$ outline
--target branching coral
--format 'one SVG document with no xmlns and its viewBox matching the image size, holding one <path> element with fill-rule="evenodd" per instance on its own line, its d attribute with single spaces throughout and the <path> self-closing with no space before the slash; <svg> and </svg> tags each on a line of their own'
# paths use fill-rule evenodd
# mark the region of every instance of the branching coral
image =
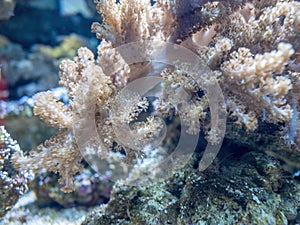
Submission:
<svg viewBox="0 0 300 225">
<path fill-rule="evenodd" d="M 76 144 L 72 135 L 66 131 L 61 131 L 54 136 L 43 144 L 38 147 L 37 151 L 31 151 L 30 157 L 24 157 L 20 154 L 15 154 L 12 160 L 13 160 L 15 167 L 19 169 L 25 169 L 30 170 L 36 173 L 42 168 L 46 168 L 50 171 L 57 173 L 58 171 L 61 176 L 59 181 L 62 186 L 62 190 L 66 192 L 73 190 L 74 175 L 82 170 L 84 168 L 79 164 L 82 160 L 82 156 L 79 151 L 76 147 Z"/>
<path fill-rule="evenodd" d="M 224 89 L 228 95 L 238 99 L 241 105 L 246 104 L 248 109 L 251 108 L 251 112 L 247 112 L 252 116 L 247 115 L 248 119 L 245 119 L 246 114 L 240 114 L 238 107 L 233 104 L 229 104 L 229 111 L 233 113 L 233 116 L 237 117 L 239 122 L 246 124 L 247 128 L 252 130 L 256 128 L 253 124 L 254 116 L 266 114 L 268 122 L 284 122 L 290 120 L 292 115 L 292 111 L 290 106 L 287 102 L 286 96 L 292 87 L 291 81 L 288 77 L 282 76 L 273 76 L 273 74 L 281 74 L 289 58 L 294 52 L 290 44 L 279 43 L 278 50 L 262 55 L 258 54 L 253 58 L 249 50 L 245 48 L 239 48 L 237 52 L 236 51 L 230 54 L 230 60 L 223 63 L 221 69 L 224 75 Z M 243 106 L 239 108 L 244 108 Z"/>
<path fill-rule="evenodd" d="M 37 151 L 32 151 L 30 157 L 26 157 L 16 154 L 14 158 L 14 164 L 18 169 L 25 168 L 36 171 L 42 168 L 46 168 L 51 171 L 58 172 L 61 176 L 60 182 L 63 190 L 67 192 L 73 190 L 73 176 L 82 170 L 82 166 L 79 164 L 82 160 L 82 156 L 75 142 L 72 128 L 77 124 L 78 126 L 85 125 L 88 112 L 91 106 L 96 106 L 95 117 L 96 121 L 97 131 L 102 142 L 102 146 L 98 148 L 98 156 L 104 157 L 113 147 L 118 151 L 126 150 L 127 160 L 139 156 L 141 149 L 136 146 L 144 146 L 151 140 L 160 129 L 160 122 L 153 118 L 146 121 L 140 121 L 132 125 L 132 123 L 139 115 L 143 111 L 147 109 L 148 105 L 146 100 L 132 94 L 127 97 L 127 104 L 124 104 L 124 99 L 120 99 L 117 94 L 117 90 L 125 85 L 127 82 L 130 69 L 120 55 L 112 47 L 111 43 L 106 41 L 102 41 L 98 48 L 98 58 L 95 60 L 94 54 L 88 49 L 83 47 L 78 50 L 78 55 L 72 60 L 63 60 L 60 66 L 60 85 L 65 86 L 68 91 L 70 101 L 68 105 L 65 105 L 56 98 L 51 91 L 43 92 L 39 93 L 34 96 L 35 102 L 34 113 L 39 116 L 48 124 L 60 129 L 59 133 L 38 147 Z M 113 130 L 122 124 L 126 124 L 131 126 L 132 132 L 138 136 L 133 143 L 118 141 Z M 85 136 L 91 147 L 95 145 L 94 140 L 86 132 Z M 111 109 L 120 114 L 110 114 Z"/>
<path fill-rule="evenodd" d="M 97 60 L 91 51 L 83 47 L 78 50 L 78 55 L 72 60 L 64 60 L 60 66 L 60 85 L 66 87 L 70 100 L 69 104 L 65 105 L 55 98 L 51 92 L 43 92 L 35 95 L 35 114 L 40 116 L 47 123 L 60 129 L 59 133 L 43 145 L 28 158 L 17 156 L 13 159 L 18 168 L 30 168 L 36 170 L 43 168 L 60 173 L 63 190 L 72 191 L 72 176 L 81 170 L 80 162 L 82 158 L 75 140 L 72 127 L 76 126 L 81 132 L 81 138 L 85 139 L 86 146 L 98 156 L 104 157 L 112 151 L 124 154 L 130 159 L 143 156 L 142 148 L 153 140 L 163 127 L 160 121 L 153 117 L 140 121 L 139 114 L 148 110 L 149 101 L 134 93 L 121 93 L 121 89 L 130 81 L 135 79 L 135 72 L 147 70 L 144 64 L 128 65 L 114 47 L 133 41 L 145 40 L 177 41 L 187 39 L 182 44 L 198 54 L 214 72 L 203 71 L 203 77 L 197 78 L 182 64 L 178 63 L 177 67 L 165 69 L 162 73 L 164 92 L 154 110 L 163 114 L 180 113 L 183 117 L 183 121 L 188 128 L 187 132 L 197 134 L 203 126 L 208 135 L 207 140 L 213 143 L 218 141 L 217 133 L 204 126 L 209 112 L 208 101 L 203 95 L 205 91 L 201 85 L 206 82 L 211 84 L 220 83 L 227 105 L 228 115 L 235 119 L 236 124 L 245 126 L 249 132 L 257 128 L 258 118 L 273 123 L 280 123 L 288 125 L 291 121 L 299 121 L 297 112 L 299 108 L 298 96 L 294 97 L 295 89 L 299 83 L 299 76 L 291 60 L 299 61 L 299 44 L 295 42 L 299 36 L 300 19 L 299 15 L 300 3 L 293 1 L 251 1 L 244 9 L 245 1 L 186 1 L 157 1 L 152 6 L 148 0 L 138 1 L 125 0 L 118 2 L 105 0 L 96 2 L 98 11 L 103 17 L 103 23 L 94 23 L 91 28 L 102 41 L 98 48 Z M 82 128 L 88 123 L 88 118 L 94 118 L 101 145 L 97 145 L 95 137 L 90 137 L 90 130 Z M 298 127 L 293 126 L 289 130 L 294 140 L 300 132 Z M 193 101 L 193 105 L 176 104 L 182 102 Z M 114 132 L 117 126 L 123 135 L 119 136 Z M 205 35 L 204 29 L 208 29 L 210 35 Z M 185 90 L 188 95 L 184 95 L 179 90 Z M 192 18 L 187 14 L 192 10 Z M 199 31 L 198 35 L 192 33 Z M 150 50 L 154 46 L 148 46 Z"/>
<path fill-rule="evenodd" d="M 223 75 L 221 83 L 223 92 L 226 96 L 228 110 L 231 116 L 236 118 L 238 124 L 245 124 L 248 130 L 254 130 L 257 126 L 257 118 L 268 119 L 269 122 L 287 122 L 292 118 L 292 114 L 290 93 L 293 92 L 293 83 L 299 82 L 299 76 L 291 77 L 287 72 L 289 68 L 293 71 L 291 58 L 298 58 L 299 46 L 295 41 L 299 36 L 299 16 L 300 4 L 297 2 L 283 2 L 279 1 L 270 5 L 258 5 L 258 2 L 253 1 L 250 17 L 245 17 L 245 12 L 237 11 L 231 14 L 226 21 L 218 25 L 216 37 L 210 40 L 210 46 L 205 46 L 195 47 L 197 40 L 195 39 L 194 48 L 208 64 L 213 70 L 222 71 Z M 272 49 L 277 46 L 279 47 L 277 52 Z M 285 43 L 290 41 L 293 45 Z M 264 8 L 263 12 L 260 8 Z"/>
<path fill-rule="evenodd" d="M 192 34 L 204 29 L 215 24 L 221 24 L 220 28 L 227 32 L 232 31 L 236 29 L 240 29 L 241 33 L 235 33 L 236 36 L 232 35 L 238 42 L 242 40 L 236 37 L 243 35 L 246 39 L 249 31 L 256 32 L 260 30 L 260 26 L 265 33 L 266 31 L 265 26 L 273 27 L 278 26 L 271 23 L 274 22 L 283 21 L 285 15 L 294 15 L 297 11 L 297 3 L 290 4 L 290 2 L 280 3 L 282 7 L 280 11 L 276 10 L 272 12 L 268 11 L 272 8 L 267 8 L 274 6 L 278 1 L 256 0 L 230 0 L 226 1 L 220 0 L 221 1 L 199 0 L 180 0 L 176 2 L 176 26 L 174 36 L 174 41 L 180 42 L 191 36 Z M 256 21 L 255 17 L 251 23 L 254 22 L 253 24 L 246 24 L 246 21 L 251 13 L 249 11 L 255 10 L 257 15 L 259 16 L 263 10 L 265 10 L 261 19 L 263 20 Z M 245 27 L 234 26 L 234 24 L 243 22 Z M 248 26 L 256 27 L 258 30 L 247 29 L 250 27 Z M 288 19 L 285 23 L 295 22 L 293 20 Z M 230 26 L 224 26 L 227 22 Z M 289 19 L 293 17 L 288 16 Z M 271 14 L 271 17 L 267 16 Z"/>
<path fill-rule="evenodd" d="M 150 1 L 140 1 L 124 0 L 117 4 L 113 1 L 107 0 L 101 1 L 95 0 L 98 12 L 103 16 L 103 23 L 94 23 L 92 26 L 92 31 L 95 32 L 98 38 L 108 40 L 115 46 L 126 43 L 136 41 L 143 40 L 151 38 L 152 39 L 166 40 L 172 33 L 174 29 L 174 5 L 173 1 L 158 0 L 152 7 Z"/>
<path fill-rule="evenodd" d="M 235 48 L 243 46 L 253 48 L 256 44 L 265 49 L 263 50 L 269 50 L 281 42 L 294 42 L 299 36 L 300 22 L 299 11 L 300 9 L 299 2 L 279 2 L 273 7 L 266 7 L 263 11 L 254 9 L 255 13 L 248 19 L 240 12 L 236 12 L 229 16 L 229 18 L 222 28 L 220 35 L 230 38 L 234 43 Z"/>
<path fill-rule="evenodd" d="M 207 114 L 208 107 L 208 99 L 204 96 L 201 98 L 196 94 L 199 90 L 199 86 L 195 79 L 195 74 L 193 74 L 188 70 L 187 66 L 183 64 L 179 64 L 172 70 L 164 69 L 161 75 L 165 81 L 163 82 L 164 88 L 164 92 L 162 98 L 161 97 L 157 106 L 156 106 L 158 111 L 159 111 L 163 114 L 172 114 L 172 110 L 175 108 L 176 113 L 180 114 L 182 118 L 181 118 L 184 125 L 187 126 L 187 133 L 194 134 L 198 134 L 200 129 L 203 128 L 204 121 Z M 202 77 L 202 83 L 205 79 L 209 80 L 208 77 Z M 184 92 L 178 88 L 183 86 Z M 193 104 L 190 104 L 190 101 L 193 101 Z"/>
<path fill-rule="evenodd" d="M 105 74 L 99 64 L 108 59 L 103 56 L 110 56 L 111 60 L 118 59 L 118 55 L 112 50 L 108 50 L 107 42 L 103 42 L 103 49 L 101 45 L 98 47 L 99 56 L 96 61 L 91 51 L 86 48 L 80 48 L 78 51 L 78 56 L 71 60 L 67 60 L 63 61 L 60 67 L 60 84 L 67 88 L 70 99 L 70 103 L 65 105 L 53 96 L 52 91 L 43 92 L 39 93 L 34 96 L 35 102 L 34 113 L 42 118 L 48 124 L 59 128 L 60 132 L 42 145 L 39 146 L 37 150 L 32 152 L 30 157 L 23 157 L 19 155 L 15 155 L 14 160 L 16 168 L 27 168 L 36 171 L 44 167 L 53 172 L 58 172 L 61 176 L 60 182 L 63 190 L 67 192 L 72 190 L 73 180 L 73 176 L 82 170 L 82 166 L 79 164 L 82 160 L 82 156 L 76 144 L 72 129 L 75 124 L 85 124 L 90 105 L 97 106 L 95 114 L 97 127 L 100 136 L 103 142 L 103 147 L 99 153 L 99 156 L 105 156 L 115 143 L 120 147 L 122 143 L 113 142 L 117 140 L 113 131 L 113 125 L 124 124 L 130 124 L 148 105 L 145 99 L 130 97 L 131 95 L 127 98 L 127 105 L 116 95 L 117 85 L 123 86 L 120 83 L 123 77 L 117 80 L 114 72 L 111 77 Z M 146 123 L 140 123 L 138 127 L 134 127 L 133 129 L 139 130 L 140 140 L 145 139 L 145 135 L 155 132 L 159 125 L 153 126 L 153 123 L 146 122 Z M 120 63 L 121 69 L 116 71 L 123 76 L 127 71 L 127 65 Z M 121 107 L 114 110 L 121 113 L 117 115 L 109 115 L 109 111 L 115 107 Z M 126 146 L 126 154 L 135 157 L 130 151 L 137 151 Z M 145 133 L 141 133 L 141 126 L 144 124 Z M 104 71 L 111 70 L 104 63 Z M 86 139 L 92 143 L 93 139 L 89 140 L 88 133 Z M 112 81 L 118 81 L 115 86 Z"/>
</svg>

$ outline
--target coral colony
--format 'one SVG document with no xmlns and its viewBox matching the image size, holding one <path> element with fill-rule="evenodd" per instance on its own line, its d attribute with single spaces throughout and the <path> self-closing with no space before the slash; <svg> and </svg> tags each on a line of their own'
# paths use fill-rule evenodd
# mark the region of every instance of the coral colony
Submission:
<svg viewBox="0 0 300 225">
<path fill-rule="evenodd" d="M 161 121 L 151 114 L 159 114 L 170 119 L 180 113 L 187 126 L 186 132 L 193 134 L 204 131 L 207 141 L 211 141 L 213 136 L 205 124 L 209 113 L 209 105 L 202 88 L 198 86 L 199 82 L 180 61 L 174 68 L 166 68 L 161 71 L 164 90 L 163 97 L 154 103 L 145 98 L 129 93 L 126 99 L 120 98 L 118 92 L 142 73 L 145 77 L 149 71 L 157 65 L 144 63 L 128 65 L 114 48 L 135 41 L 164 41 L 178 44 L 193 51 L 212 70 L 203 77 L 210 82 L 218 82 L 224 95 L 228 117 L 239 129 L 243 129 L 250 133 L 258 129 L 259 123 L 271 123 L 281 127 L 279 135 L 287 146 L 298 152 L 300 141 L 299 109 L 300 67 L 299 43 L 300 37 L 300 3 L 296 1 L 261 1 L 255 0 L 243 1 L 195 1 L 183 0 L 174 2 L 158 0 L 152 5 L 149 0 L 134 1 L 128 0 L 114 1 L 95 1 L 98 12 L 103 16 L 103 22 L 92 24 L 92 30 L 101 41 L 98 47 L 96 56 L 86 47 L 79 48 L 76 58 L 62 61 L 60 65 L 59 84 L 68 90 L 69 103 L 65 104 L 55 97 L 51 91 L 37 93 L 34 97 L 34 113 L 49 125 L 59 129 L 57 134 L 26 156 L 16 152 L 13 158 L 13 162 L 17 169 L 39 171 L 42 167 L 59 174 L 63 192 L 73 191 L 74 176 L 83 169 L 82 161 L 83 157 L 77 145 L 73 131 L 74 125 L 85 118 L 87 109 L 92 103 L 95 107 L 94 119 L 102 146 L 99 156 L 104 157 L 112 152 L 121 152 L 129 162 L 145 155 L 142 149 L 124 146 L 114 132 L 113 126 L 117 124 L 128 124 L 136 135 L 134 146 L 147 146 L 162 129 Z M 181 108 L 176 102 L 178 87 L 182 87 L 189 95 L 189 100 L 194 102 L 193 107 Z M 146 120 L 138 119 L 142 114 L 150 114 Z M 148 50 L 152 51 L 155 46 L 151 46 Z M 187 121 L 197 121 L 191 124 Z M 111 111 L 118 112 L 112 115 Z"/>
</svg>

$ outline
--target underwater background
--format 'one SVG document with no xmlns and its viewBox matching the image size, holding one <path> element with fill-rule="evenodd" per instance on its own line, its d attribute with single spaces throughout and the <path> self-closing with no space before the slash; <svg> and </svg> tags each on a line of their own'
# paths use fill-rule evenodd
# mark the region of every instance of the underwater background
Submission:
<svg viewBox="0 0 300 225">
<path fill-rule="evenodd" d="M 239 225 L 300 224 L 300 53 L 300 2 L 289 0 L 230 0 L 226 1 L 190 0 L 165 1 L 133 0 L 0 0 L 0 224 L 185 224 L 234 224 Z"/>
</svg>

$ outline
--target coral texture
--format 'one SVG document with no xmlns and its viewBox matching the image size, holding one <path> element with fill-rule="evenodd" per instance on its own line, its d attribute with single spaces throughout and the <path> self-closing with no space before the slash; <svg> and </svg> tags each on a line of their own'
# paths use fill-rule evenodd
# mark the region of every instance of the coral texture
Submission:
<svg viewBox="0 0 300 225">
<path fill-rule="evenodd" d="M 23 194 L 27 189 L 27 184 L 29 176 L 29 173 L 26 171 L 19 172 L 14 169 L 11 163 L 12 156 L 16 153 L 21 154 L 23 153 L 20 148 L 16 141 L 12 139 L 3 126 L 0 126 L 0 189 L 1 195 L 0 200 L 1 198 L 0 205 L 0 218 L 4 216 L 7 211 L 15 204 L 21 194 Z"/>
<path fill-rule="evenodd" d="M 168 116 L 184 114 L 183 120 L 188 126 L 187 132 L 197 134 L 202 128 L 207 134 L 207 140 L 213 143 L 218 141 L 213 132 L 208 130 L 205 124 L 209 110 L 206 98 L 201 96 L 205 90 L 195 84 L 205 82 L 218 82 L 222 89 L 226 102 L 228 114 L 240 128 L 250 132 L 257 129 L 259 121 L 282 125 L 282 135 L 299 151 L 300 137 L 298 112 L 300 107 L 298 99 L 300 48 L 298 41 L 300 33 L 300 3 L 296 1 L 251 1 L 247 4 L 243 1 L 185 1 L 158 1 L 151 5 L 150 1 L 130 1 L 122 0 L 118 2 L 105 0 L 96 2 L 98 12 L 103 16 L 103 23 L 93 23 L 92 29 L 102 41 L 98 47 L 98 55 L 96 59 L 93 53 L 85 47 L 80 48 L 76 57 L 72 60 L 64 60 L 60 66 L 60 84 L 68 89 L 69 104 L 64 104 L 54 97 L 51 91 L 39 93 L 35 96 L 35 114 L 39 116 L 48 124 L 60 129 L 59 133 L 42 145 L 27 158 L 15 154 L 14 161 L 17 168 L 30 168 L 36 171 L 43 168 L 60 173 L 60 182 L 64 191 L 71 191 L 73 187 L 73 176 L 82 170 L 81 162 L 82 158 L 72 131 L 73 126 L 86 124 L 88 116 L 95 118 L 96 128 L 102 144 L 98 146 L 88 130 L 83 134 L 91 151 L 95 151 L 99 157 L 104 157 L 114 151 L 125 155 L 128 161 L 143 156 L 143 148 L 155 138 L 162 128 L 160 121 L 151 116 L 145 121 L 138 121 L 138 117 L 149 109 L 149 102 L 140 96 L 130 93 L 120 98 L 119 92 L 129 81 L 134 80 L 136 71 L 147 71 L 153 64 L 128 65 L 114 47 L 130 42 L 141 40 L 179 41 L 181 45 L 189 48 L 201 57 L 204 63 L 208 65 L 213 72 L 204 74 L 199 82 L 187 69 L 185 65 L 179 63 L 175 68 L 164 69 L 161 75 L 164 80 L 164 93 L 154 110 Z M 113 128 L 121 124 L 125 124 L 131 127 L 136 137 L 129 141 L 120 141 Z M 189 93 L 188 100 L 195 102 L 195 108 L 176 105 L 176 98 L 182 96 L 175 91 L 180 85 Z M 87 113 L 91 106 L 95 107 L 95 112 Z M 193 9 L 193 17 L 187 16 Z"/>
<path fill-rule="evenodd" d="M 152 39 L 166 40 L 172 33 L 174 25 L 174 2 L 170 1 L 158 0 L 152 7 L 149 1 L 136 1 L 124 0 L 117 4 L 113 1 L 108 0 L 100 1 L 96 0 L 93 2 L 97 3 L 97 11 L 103 16 L 103 20 L 102 24 L 98 23 L 94 23 L 92 26 L 92 31 L 95 32 L 99 39 L 104 39 L 111 42 L 115 46 L 126 43 L 136 41 L 143 40 L 151 38 Z"/>
<path fill-rule="evenodd" d="M 299 109 L 294 104 L 299 104 L 297 94 L 293 94 L 299 81 L 299 70 L 295 66 L 299 59 L 299 47 L 296 41 L 299 36 L 300 19 L 299 14 L 300 6 L 299 2 L 283 2 L 279 1 L 273 6 L 269 6 L 261 10 L 255 8 L 255 4 L 251 6 L 254 11 L 250 17 L 246 19 L 245 12 L 239 11 L 232 13 L 226 21 L 216 29 L 219 31 L 208 46 L 197 46 L 197 39 L 194 40 L 194 48 L 204 59 L 214 71 L 218 70 L 222 72 L 222 78 L 221 83 L 224 96 L 227 102 L 228 111 L 230 116 L 236 119 L 236 124 L 243 124 L 249 130 L 253 130 L 257 128 L 257 119 L 261 119 L 273 123 L 288 123 Z"/>
</svg>

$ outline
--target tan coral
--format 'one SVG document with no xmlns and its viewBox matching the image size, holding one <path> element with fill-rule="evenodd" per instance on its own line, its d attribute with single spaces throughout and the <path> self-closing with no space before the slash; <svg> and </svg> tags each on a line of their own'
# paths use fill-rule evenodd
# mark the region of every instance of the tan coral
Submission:
<svg viewBox="0 0 300 225">
<path fill-rule="evenodd" d="M 266 109 L 268 120 L 272 122 L 279 122 L 288 121 L 292 115 L 292 111 L 287 103 L 286 97 L 289 91 L 292 87 L 290 79 L 284 76 L 274 76 L 274 73 L 281 74 L 284 68 L 294 51 L 291 45 L 286 43 L 279 43 L 277 51 L 273 51 L 262 55 L 258 54 L 254 57 L 253 57 L 248 49 L 244 48 L 240 48 L 237 52 L 233 52 L 229 61 L 223 62 L 221 69 L 225 77 L 226 87 L 230 87 L 230 90 L 224 90 L 233 93 L 241 99 L 245 99 L 247 103 L 247 106 L 260 115 Z"/>
<path fill-rule="evenodd" d="M 197 49 L 197 52 L 203 61 L 207 63 L 211 68 L 216 68 L 220 63 L 226 59 L 228 52 L 232 49 L 233 43 L 229 38 L 218 38 L 215 40 L 215 44 L 214 47 L 202 46 Z"/>
<path fill-rule="evenodd" d="M 236 47 L 246 46 L 250 47 L 254 45 L 259 45 L 269 49 L 280 42 L 287 42 L 292 41 L 299 36 L 300 24 L 300 18 L 299 13 L 300 7 L 300 3 L 295 1 L 277 1 L 279 2 L 274 1 L 275 6 L 266 7 L 263 11 L 255 10 L 255 15 L 251 16 L 248 20 L 242 12 L 236 12 L 230 15 L 227 21 L 220 29 L 220 35 L 230 38 Z M 255 0 L 253 5 L 257 5 Z"/>
<path fill-rule="evenodd" d="M 100 64 L 103 71 L 106 75 L 111 77 L 116 87 L 120 88 L 124 87 L 127 83 L 129 79 L 130 70 L 129 66 L 124 60 L 120 54 L 113 48 L 111 43 L 104 40 L 103 39 L 101 43 L 98 47 L 98 54 L 97 63 L 99 66 Z"/>
<path fill-rule="evenodd" d="M 48 92 L 41 92 L 35 95 L 34 97 L 35 105 L 34 110 L 34 114 L 44 120 L 48 125 L 59 128 L 69 128 L 71 127 L 73 122 L 72 119 L 72 114 L 70 110 L 64 104 L 64 103 L 59 101 L 59 99 L 55 98 L 52 92 L 50 91 L 46 91 Z M 45 102 L 49 102 L 46 105 Z"/>
<path fill-rule="evenodd" d="M 101 14 L 103 18 L 103 23 L 93 23 L 92 27 L 92 31 L 95 32 L 99 39 L 103 38 L 111 42 L 115 47 L 122 44 L 141 40 L 152 39 L 166 40 L 172 33 L 174 24 L 173 5 L 173 1 L 168 1 L 158 0 L 152 7 L 149 0 L 134 1 L 132 0 L 122 0 L 117 4 L 113 1 L 106 0 L 102 1 L 95 0 L 99 14 Z"/>
<path fill-rule="evenodd" d="M 83 160 L 79 150 L 75 147 L 74 138 L 68 131 L 62 130 L 50 139 L 43 144 L 39 146 L 37 151 L 31 151 L 30 157 L 24 157 L 16 153 L 13 160 L 16 168 L 24 170 L 24 169 L 31 170 L 35 172 L 43 168 L 56 173 L 59 173 L 61 177 L 59 181 L 62 186 L 62 191 L 69 192 L 74 190 L 73 183 L 74 179 L 73 176 L 81 171 L 84 167 L 79 163 Z"/>
<path fill-rule="evenodd" d="M 104 74 L 100 66 L 96 65 L 93 53 L 88 48 L 80 48 L 78 51 L 78 56 L 74 57 L 74 60 L 63 60 L 60 66 L 60 84 L 67 88 L 70 101 L 68 106 L 56 99 L 51 91 L 43 92 L 36 94 L 34 98 L 35 102 L 34 109 L 35 114 L 41 117 L 47 124 L 57 127 L 61 130 L 49 140 L 39 146 L 37 151 L 32 150 L 29 157 L 18 155 L 14 156 L 15 165 L 17 168 L 37 171 L 43 168 L 60 174 L 60 182 L 62 185 L 62 190 L 68 192 L 73 190 L 73 176 L 82 170 L 82 166 L 80 163 L 82 160 L 82 155 L 78 148 L 74 139 L 73 128 L 75 124 L 80 122 L 86 115 L 89 104 L 103 106 L 107 103 L 107 99 L 115 94 L 115 88 L 110 77 Z"/>
<path fill-rule="evenodd" d="M 78 55 L 72 60 L 63 60 L 60 66 L 60 85 L 67 88 L 70 103 L 64 104 L 54 97 L 51 91 L 37 94 L 35 98 L 35 113 L 49 124 L 60 129 L 59 133 L 31 154 L 28 158 L 16 154 L 15 165 L 19 168 L 30 168 L 36 170 L 43 168 L 60 173 L 62 186 L 65 191 L 72 190 L 73 176 L 82 169 L 80 163 L 82 156 L 71 128 L 77 127 L 87 145 L 82 151 L 87 151 L 91 156 L 104 157 L 113 150 L 120 151 L 124 148 L 128 159 L 135 159 L 143 154 L 142 147 L 151 142 L 163 127 L 162 122 L 152 116 L 143 121 L 136 121 L 141 112 L 146 110 L 149 103 L 143 98 L 133 95 L 119 98 L 118 93 L 127 83 L 135 78 L 138 72 L 147 71 L 151 66 L 142 64 L 128 65 L 114 47 L 130 42 L 150 39 L 162 41 L 171 40 L 175 27 L 174 2 L 159 0 L 152 6 L 149 0 L 135 1 L 131 0 L 111 1 L 106 0 L 100 1 L 95 0 L 98 12 L 103 15 L 103 23 L 94 23 L 92 29 L 102 41 L 98 48 L 97 60 L 90 49 L 83 47 L 78 50 Z M 188 127 L 188 132 L 194 134 L 202 128 L 209 108 L 208 101 L 203 97 L 199 99 L 198 92 L 205 92 L 205 84 L 215 85 L 219 82 L 226 100 L 229 115 L 235 119 L 236 124 L 245 126 L 248 131 L 254 130 L 258 124 L 258 117 L 273 123 L 283 122 L 288 123 L 299 120 L 293 110 L 299 109 L 299 103 L 293 103 L 293 83 L 299 82 L 299 75 L 293 77 L 285 71 L 292 70 L 289 62 L 295 51 L 299 54 L 299 44 L 294 41 L 299 35 L 299 2 L 291 1 L 275 1 L 271 3 L 264 1 L 253 1 L 255 18 L 240 11 L 232 13 L 231 9 L 239 8 L 241 2 L 235 6 L 232 0 L 228 12 L 224 6 L 226 2 L 222 0 L 222 4 L 207 4 L 202 12 L 210 8 L 212 13 L 216 15 L 208 22 L 219 29 L 211 29 L 208 37 L 200 33 L 198 37 L 195 35 L 190 46 L 209 65 L 213 72 L 206 70 L 199 79 L 185 65 L 175 66 L 174 70 L 164 70 L 161 75 L 164 81 L 162 97 L 157 104 L 157 113 L 166 114 L 177 113 L 183 115 L 183 121 Z M 220 140 L 219 131 L 206 129 L 207 140 L 212 143 L 216 143 Z M 91 131 L 82 129 L 92 117 L 97 135 L 91 137 Z M 223 23 L 219 17 L 225 13 L 230 14 Z M 144 51 L 150 51 L 159 46 L 145 46 Z M 297 130 L 292 134 L 299 135 L 299 127 Z M 131 132 L 130 140 L 125 140 Z M 205 22 L 200 21 L 202 28 Z M 215 32 L 219 32 L 214 39 Z M 293 46 L 287 42 L 293 42 Z"/>
</svg>

